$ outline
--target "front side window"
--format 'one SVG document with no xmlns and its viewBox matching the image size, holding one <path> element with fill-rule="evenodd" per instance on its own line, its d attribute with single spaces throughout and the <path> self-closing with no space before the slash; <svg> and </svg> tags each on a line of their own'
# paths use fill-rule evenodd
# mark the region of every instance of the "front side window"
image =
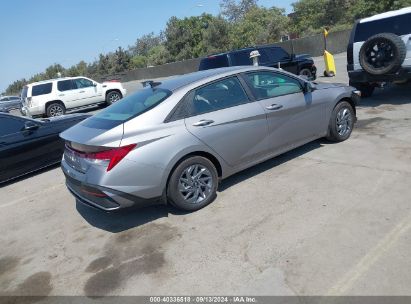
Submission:
<svg viewBox="0 0 411 304">
<path fill-rule="evenodd" d="M 36 85 L 32 87 L 32 96 L 36 96 L 43 95 L 51 93 L 52 89 L 52 83 L 46 83 L 42 84 Z"/>
<path fill-rule="evenodd" d="M 62 92 L 74 89 L 73 82 L 72 80 L 61 80 L 63 81 L 58 81 L 57 86 L 58 90 Z"/>
<path fill-rule="evenodd" d="M 109 129 L 121 124 L 132 118 L 136 117 L 158 105 L 173 93 L 169 90 L 158 88 L 153 89 L 148 87 L 141 90 L 120 100 L 88 119 L 82 122 L 83 125 L 88 127 L 102 129 Z"/>
<path fill-rule="evenodd" d="M 194 91 L 192 99 L 190 103 L 190 116 L 193 116 L 213 111 L 221 110 L 222 109 L 235 106 L 249 102 L 248 96 L 246 94 L 237 77 L 230 77 L 202 87 Z"/>
<path fill-rule="evenodd" d="M 263 49 L 263 52 L 267 55 L 268 61 L 269 62 L 278 62 L 285 61 L 290 59 L 290 57 L 288 53 L 282 49 L 277 47 L 273 47 L 275 48 L 267 48 Z"/>
<path fill-rule="evenodd" d="M 93 86 L 93 82 L 87 79 L 83 78 L 78 78 L 80 79 L 75 79 L 74 81 L 78 89 L 84 88 L 91 87 Z"/>
<path fill-rule="evenodd" d="M 8 101 L 9 101 L 9 98 L 8 97 L 4 97 L 0 99 L 1 102 Z"/>
<path fill-rule="evenodd" d="M 24 122 L 18 119 L 11 118 L 7 117 L 0 117 L 0 126 L 1 124 L 0 132 L 0 136 L 4 136 L 16 133 L 21 131 L 24 127 Z"/>
<path fill-rule="evenodd" d="M 264 71 L 259 72 L 255 72 L 246 74 L 249 83 L 255 95 L 257 100 L 263 99 L 302 92 L 302 88 L 300 82 L 296 79 L 282 74 Z"/>
</svg>

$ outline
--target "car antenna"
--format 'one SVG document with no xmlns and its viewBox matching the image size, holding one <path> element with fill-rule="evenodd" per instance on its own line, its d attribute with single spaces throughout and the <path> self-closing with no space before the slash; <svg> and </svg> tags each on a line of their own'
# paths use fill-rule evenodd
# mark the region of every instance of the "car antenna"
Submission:
<svg viewBox="0 0 411 304">
<path fill-rule="evenodd" d="M 156 82 L 152 80 L 146 80 L 148 81 L 143 81 L 142 83 L 143 87 L 148 87 L 149 85 L 152 89 L 153 88 L 161 84 L 161 82 Z"/>
</svg>

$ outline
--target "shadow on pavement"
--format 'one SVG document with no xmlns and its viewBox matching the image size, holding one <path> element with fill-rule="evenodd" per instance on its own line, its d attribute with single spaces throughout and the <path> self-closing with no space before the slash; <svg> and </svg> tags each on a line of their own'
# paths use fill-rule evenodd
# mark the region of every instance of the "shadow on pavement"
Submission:
<svg viewBox="0 0 411 304">
<path fill-rule="evenodd" d="M 167 217 L 170 210 L 168 206 L 160 205 L 138 209 L 131 209 L 118 211 L 109 213 L 110 212 L 104 212 L 88 206 L 76 201 L 76 208 L 79 213 L 90 225 L 103 230 L 114 233 L 118 233 L 156 220 L 163 217 Z"/>
<path fill-rule="evenodd" d="M 320 148 L 325 144 L 334 144 L 323 139 L 320 139 L 315 141 L 311 142 L 300 147 L 270 159 L 262 163 L 240 172 L 234 175 L 229 177 L 221 182 L 218 191 L 220 192 L 225 190 L 231 187 L 252 177 L 262 173 L 273 168 L 313 150 Z"/>
<path fill-rule="evenodd" d="M 390 85 L 382 89 L 377 88 L 371 98 L 362 98 L 359 107 L 376 107 L 382 105 L 399 105 L 411 103 L 411 83 L 401 85 Z"/>
</svg>

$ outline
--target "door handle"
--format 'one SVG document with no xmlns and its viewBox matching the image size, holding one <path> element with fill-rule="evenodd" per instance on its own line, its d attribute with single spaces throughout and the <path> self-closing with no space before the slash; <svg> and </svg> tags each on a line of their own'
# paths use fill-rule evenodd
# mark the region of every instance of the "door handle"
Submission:
<svg viewBox="0 0 411 304">
<path fill-rule="evenodd" d="M 196 127 L 201 126 L 206 126 L 211 124 L 215 122 L 212 120 L 201 120 L 197 122 L 192 125 Z"/>
<path fill-rule="evenodd" d="M 57 96 L 65 96 L 65 94 L 60 94 Z"/>
<path fill-rule="evenodd" d="M 84 91 L 80 91 L 79 93 L 84 93 L 86 91 L 82 90 Z"/>
<path fill-rule="evenodd" d="M 283 106 L 284 105 L 273 104 L 271 105 L 266 107 L 267 110 L 278 110 L 282 108 Z"/>
</svg>

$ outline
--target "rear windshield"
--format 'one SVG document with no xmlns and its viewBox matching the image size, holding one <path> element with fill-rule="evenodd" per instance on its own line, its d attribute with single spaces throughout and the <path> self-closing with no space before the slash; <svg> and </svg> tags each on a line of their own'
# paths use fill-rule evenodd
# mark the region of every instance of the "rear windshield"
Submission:
<svg viewBox="0 0 411 304">
<path fill-rule="evenodd" d="M 400 36 L 405 35 L 411 33 L 411 13 L 408 13 L 386 18 L 357 24 L 354 42 L 360 42 L 365 41 L 372 36 L 376 34 L 385 32 L 392 33 Z"/>
<path fill-rule="evenodd" d="M 93 128 L 102 129 L 109 129 L 121 124 L 153 108 L 169 97 L 172 93 L 171 91 L 159 88 L 155 88 L 153 89 L 149 87 L 141 90 L 133 94 L 122 99 L 83 122 L 82 125 Z"/>
<path fill-rule="evenodd" d="M 229 65 L 227 55 L 220 55 L 216 56 L 212 56 L 205 58 L 204 58 L 201 60 L 199 70 L 205 70 L 219 68 L 224 67 L 228 67 Z"/>
<path fill-rule="evenodd" d="M 36 96 L 43 95 L 51 93 L 52 87 L 52 83 L 46 83 L 44 84 L 36 85 L 32 87 L 32 96 Z"/>
</svg>

